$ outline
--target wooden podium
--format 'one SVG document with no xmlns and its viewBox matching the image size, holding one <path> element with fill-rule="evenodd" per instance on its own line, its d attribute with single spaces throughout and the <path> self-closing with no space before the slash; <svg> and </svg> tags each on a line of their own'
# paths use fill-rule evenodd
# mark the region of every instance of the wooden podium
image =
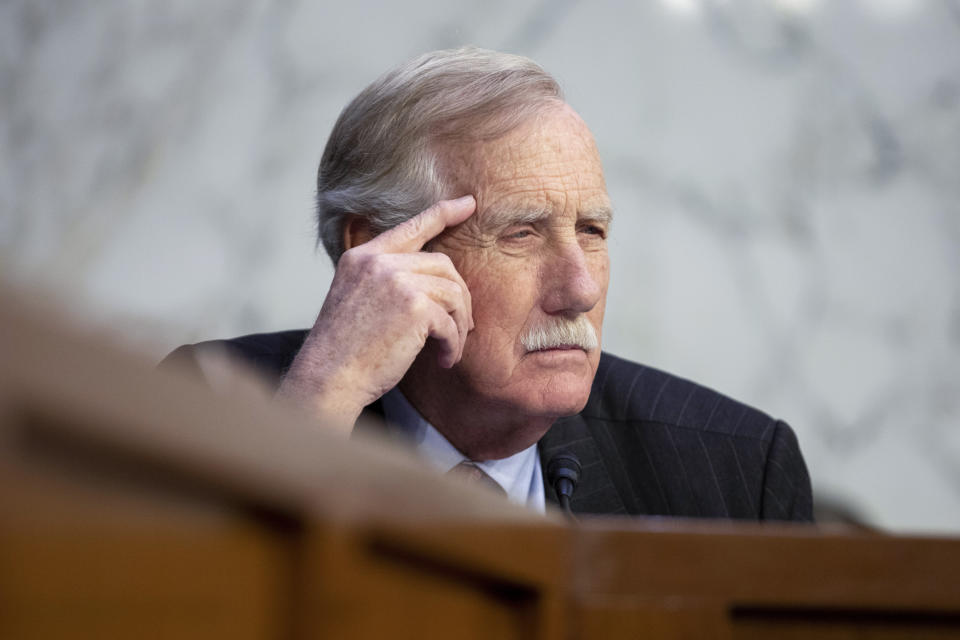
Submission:
<svg viewBox="0 0 960 640">
<path fill-rule="evenodd" d="M 231 638 L 830 638 L 960 638 L 960 540 L 894 537 L 785 525 L 773 526 L 660 519 L 593 518 L 572 524 L 556 513 L 542 517 L 425 470 L 394 444 L 333 436 L 290 409 L 255 398 L 254 383 L 238 377 L 218 396 L 182 376 L 154 371 L 151 364 L 89 336 L 79 336 L 51 321 L 57 310 L 39 310 L 11 291 L 3 291 L 0 321 L 0 638 Z"/>
</svg>

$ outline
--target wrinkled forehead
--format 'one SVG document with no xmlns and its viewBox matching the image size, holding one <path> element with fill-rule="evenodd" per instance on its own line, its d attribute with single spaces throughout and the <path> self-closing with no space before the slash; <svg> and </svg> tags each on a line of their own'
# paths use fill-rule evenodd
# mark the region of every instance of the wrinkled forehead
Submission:
<svg viewBox="0 0 960 640">
<path fill-rule="evenodd" d="M 478 209 L 474 221 L 485 226 L 497 226 L 535 220 L 552 215 L 574 215 L 608 222 L 612 214 L 600 159 L 593 137 L 586 125 L 572 109 L 565 105 L 541 114 L 498 139 L 454 145 L 442 153 L 442 170 L 452 192 L 450 196 L 471 193 L 477 197 Z"/>
</svg>

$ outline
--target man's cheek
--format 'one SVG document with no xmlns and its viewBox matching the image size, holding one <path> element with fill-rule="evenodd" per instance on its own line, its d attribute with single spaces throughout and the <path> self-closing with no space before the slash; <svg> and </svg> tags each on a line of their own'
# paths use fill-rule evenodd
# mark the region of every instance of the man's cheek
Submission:
<svg viewBox="0 0 960 640">
<path fill-rule="evenodd" d="M 478 315 L 475 311 L 474 318 L 477 327 L 468 334 L 465 350 L 477 358 L 480 363 L 487 362 L 492 362 L 511 352 L 513 340 L 507 335 L 499 324 L 495 312 L 492 318 L 487 312 L 482 312 Z"/>
</svg>

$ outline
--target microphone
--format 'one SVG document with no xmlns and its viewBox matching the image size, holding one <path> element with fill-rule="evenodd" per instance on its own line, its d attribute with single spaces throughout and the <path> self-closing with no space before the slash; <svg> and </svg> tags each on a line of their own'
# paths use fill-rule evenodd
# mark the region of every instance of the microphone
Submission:
<svg viewBox="0 0 960 640">
<path fill-rule="evenodd" d="M 581 467 L 579 460 L 574 454 L 567 452 L 561 452 L 553 456 L 547 466 L 547 481 L 555 490 L 563 510 L 573 519 L 573 514 L 570 507 L 570 501 L 580 477 Z"/>
</svg>

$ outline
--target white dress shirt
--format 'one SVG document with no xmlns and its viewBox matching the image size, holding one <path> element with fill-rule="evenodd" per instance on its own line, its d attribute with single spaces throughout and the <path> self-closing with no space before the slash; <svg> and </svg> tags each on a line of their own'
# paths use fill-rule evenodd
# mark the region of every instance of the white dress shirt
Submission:
<svg viewBox="0 0 960 640">
<path fill-rule="evenodd" d="M 447 440 L 436 428 L 423 418 L 398 389 L 394 388 L 381 398 L 388 429 L 397 431 L 412 444 L 420 456 L 442 473 L 448 472 L 460 463 L 468 459 Z M 472 462 L 504 489 L 509 499 L 541 513 L 545 513 L 545 496 L 539 457 L 536 443 L 524 450 L 503 459 Z"/>
</svg>

